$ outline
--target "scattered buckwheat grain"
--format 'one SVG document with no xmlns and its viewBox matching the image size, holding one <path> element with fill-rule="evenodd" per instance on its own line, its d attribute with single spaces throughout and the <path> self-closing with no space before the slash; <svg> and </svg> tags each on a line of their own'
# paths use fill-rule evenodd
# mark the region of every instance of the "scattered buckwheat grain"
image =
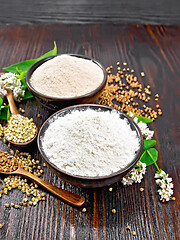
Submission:
<svg viewBox="0 0 180 240">
<path fill-rule="evenodd" d="M 106 69 L 107 73 L 107 83 L 99 98 L 99 102 L 98 103 L 103 105 L 112 107 L 125 113 L 131 112 L 139 116 L 143 116 L 151 119 L 154 121 L 158 116 L 162 116 L 162 112 L 157 112 L 157 106 L 154 110 L 152 107 L 148 107 L 148 103 L 153 101 L 157 102 L 159 95 L 156 93 L 154 101 L 151 97 L 150 85 L 144 86 L 139 82 L 138 77 L 134 75 L 134 69 L 127 68 L 123 68 L 128 63 L 122 63 L 122 72 L 119 61 L 117 63 L 117 73 L 112 74 L 109 67 Z M 146 108 L 142 107 L 142 110 L 140 105 L 144 105 L 144 102 L 146 102 Z M 145 73 L 141 71 L 141 76 L 145 78 Z"/>
</svg>

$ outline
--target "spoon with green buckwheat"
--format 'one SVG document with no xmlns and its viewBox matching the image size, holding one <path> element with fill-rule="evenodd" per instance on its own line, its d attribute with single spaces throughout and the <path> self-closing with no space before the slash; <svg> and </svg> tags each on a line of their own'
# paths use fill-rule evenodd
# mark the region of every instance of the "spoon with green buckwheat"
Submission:
<svg viewBox="0 0 180 240">
<path fill-rule="evenodd" d="M 38 130 L 32 118 L 30 119 L 21 115 L 20 114 L 17 109 L 13 98 L 13 94 L 12 90 L 6 89 L 5 89 L 7 92 L 6 97 L 8 101 L 10 109 L 11 115 L 11 116 L 7 124 L 4 128 L 4 136 L 7 141 L 12 144 L 19 147 L 27 146 L 29 144 L 33 142 L 37 135 L 38 131 Z"/>
</svg>

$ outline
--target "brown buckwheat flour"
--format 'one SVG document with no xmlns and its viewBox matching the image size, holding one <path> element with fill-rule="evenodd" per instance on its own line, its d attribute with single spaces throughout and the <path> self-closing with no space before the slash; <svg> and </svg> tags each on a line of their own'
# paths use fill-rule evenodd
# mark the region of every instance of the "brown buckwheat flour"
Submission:
<svg viewBox="0 0 180 240">
<path fill-rule="evenodd" d="M 79 96 L 84 95 L 92 91 L 98 87 L 102 83 L 104 76 L 103 70 L 96 64 L 90 60 L 88 60 L 81 58 L 67 55 L 63 54 L 65 55 L 58 56 L 44 63 L 34 71 L 31 77 L 30 82 L 33 88 L 39 92 L 45 95 L 53 97 L 65 98 Z"/>
</svg>

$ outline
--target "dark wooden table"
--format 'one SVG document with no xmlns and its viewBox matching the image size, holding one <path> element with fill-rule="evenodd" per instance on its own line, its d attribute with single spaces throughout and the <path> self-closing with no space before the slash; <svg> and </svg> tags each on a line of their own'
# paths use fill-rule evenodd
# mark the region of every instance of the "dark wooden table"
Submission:
<svg viewBox="0 0 180 240">
<path fill-rule="evenodd" d="M 119 182 L 112 186 L 113 191 L 109 192 L 108 187 L 97 190 L 91 190 L 75 187 L 65 183 L 59 179 L 47 168 L 42 178 L 55 185 L 82 195 L 86 198 L 86 214 L 80 209 L 72 208 L 51 195 L 47 193 L 46 202 L 41 202 L 34 207 L 28 206 L 17 210 L 13 208 L 5 209 L 4 204 L 7 202 L 18 201 L 22 200 L 22 193 L 15 189 L 0 199 L 0 223 L 3 227 L 0 231 L 0 239 L 22 239 L 26 240 L 55 239 L 101 239 L 146 239 L 158 239 L 167 240 L 179 239 L 180 220 L 179 215 L 179 182 L 180 132 L 180 113 L 179 109 L 180 81 L 180 27 L 117 25 L 65 25 L 33 26 L 22 26 L 0 25 L 0 68 L 24 60 L 37 57 L 53 48 L 53 41 L 57 41 L 58 53 L 77 53 L 91 56 L 98 60 L 105 66 L 116 65 L 117 61 L 122 62 L 126 61 L 138 74 L 143 70 L 146 74 L 143 83 L 151 85 L 153 94 L 158 92 L 160 96 L 159 101 L 163 111 L 163 116 L 150 125 L 155 132 L 156 146 L 159 152 L 158 164 L 163 169 L 173 178 L 174 186 L 174 195 L 177 200 L 166 203 L 160 203 L 154 179 L 155 167 L 148 167 L 146 175 L 141 183 L 126 187 Z M 52 114 L 34 99 L 19 103 L 18 107 L 24 108 L 26 116 L 33 117 L 38 127 Z M 39 159 L 42 166 L 42 160 L 39 155 L 36 144 L 29 151 L 35 159 Z M 8 150 L 8 145 L 0 141 L 0 150 Z M 126 230 L 127 224 L 136 232 L 136 236 L 132 236 L 131 231 Z M 112 208 L 116 208 L 116 214 L 112 213 Z M 140 187 L 145 188 L 143 192 L 139 191 Z M 43 118 L 37 118 L 38 113 Z M 4 182 L 0 182 L 1 187 Z"/>
<path fill-rule="evenodd" d="M 111 1 L 107 0 L 69 0 L 33 0 L 29 1 L 19 0 L 1 0 L 1 6 L 0 23 L 17 24 L 53 24 L 66 23 L 70 24 L 79 23 L 85 24 L 94 23 L 103 23 L 120 24 L 124 23 L 143 24 L 148 24 L 180 25 L 180 1 L 178 0 L 171 1 L 167 0 L 153 0 L 149 1 L 139 0 L 115 0 Z"/>
</svg>

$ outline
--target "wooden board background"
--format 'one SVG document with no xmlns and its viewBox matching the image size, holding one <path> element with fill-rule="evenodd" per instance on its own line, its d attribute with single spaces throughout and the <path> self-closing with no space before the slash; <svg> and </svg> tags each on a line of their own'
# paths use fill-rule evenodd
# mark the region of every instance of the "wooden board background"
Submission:
<svg viewBox="0 0 180 240">
<path fill-rule="evenodd" d="M 29 1 L 19 0 L 1 0 L 0 8 L 1 12 L 0 17 L 0 23 L 9 24 L 32 24 L 39 23 L 37 24 L 68 23 L 107 23 L 111 23 L 115 24 L 120 23 L 147 24 L 155 24 L 178 25 L 180 24 L 180 1 L 176 0 L 172 1 L 166 0 L 153 0 L 149 1 L 139 0 L 115 0 L 111 1 L 105 0 L 75 0 L 77 1 L 69 0 L 64 1 L 62 0 L 33 0 Z"/>
<path fill-rule="evenodd" d="M 100 61 L 104 66 L 115 65 L 117 61 L 122 62 L 126 61 L 130 68 L 134 68 L 138 77 L 142 70 L 147 74 L 143 81 L 145 85 L 150 84 L 153 95 L 159 92 L 160 98 L 159 102 L 163 111 L 163 116 L 150 125 L 155 132 L 159 154 L 158 165 L 172 177 L 175 185 L 174 190 L 175 201 L 163 204 L 159 200 L 154 179 L 155 167 L 148 167 L 147 173 L 141 184 L 125 187 L 119 182 L 113 185 L 113 191 L 109 192 L 108 187 L 96 191 L 79 188 L 66 184 L 51 173 L 49 169 L 45 169 L 43 179 L 56 185 L 82 195 L 86 198 L 87 213 L 82 213 L 81 209 L 72 208 L 47 193 L 47 198 L 45 202 L 41 202 L 35 207 L 28 206 L 20 209 L 5 209 L 4 204 L 22 200 L 23 194 L 17 190 L 12 191 L 6 196 L 0 197 L 0 223 L 4 225 L 0 232 L 0 239 L 12 240 L 17 239 L 31 240 L 50 239 L 101 239 L 146 239 L 158 239 L 167 240 L 179 239 L 180 220 L 179 215 L 179 183 L 180 129 L 179 121 L 180 117 L 179 105 L 180 95 L 180 27 L 117 25 L 83 25 L 15 26 L 1 25 L 0 30 L 0 68 L 24 60 L 38 57 L 53 48 L 53 41 L 57 41 L 58 53 L 77 53 L 91 56 Z M 18 106 L 24 108 L 26 116 L 33 117 L 38 127 L 52 114 L 34 99 L 19 103 Z M 39 155 L 35 144 L 29 151 L 35 159 L 40 159 L 42 166 L 42 160 Z M 132 228 L 137 234 L 134 238 L 131 233 L 125 229 L 128 224 Z M 0 150 L 8 150 L 7 144 L 0 142 Z M 111 212 L 112 208 L 117 210 L 116 215 Z M 140 187 L 145 188 L 144 193 L 139 191 Z M 42 118 L 38 119 L 37 114 L 41 114 Z"/>
</svg>

